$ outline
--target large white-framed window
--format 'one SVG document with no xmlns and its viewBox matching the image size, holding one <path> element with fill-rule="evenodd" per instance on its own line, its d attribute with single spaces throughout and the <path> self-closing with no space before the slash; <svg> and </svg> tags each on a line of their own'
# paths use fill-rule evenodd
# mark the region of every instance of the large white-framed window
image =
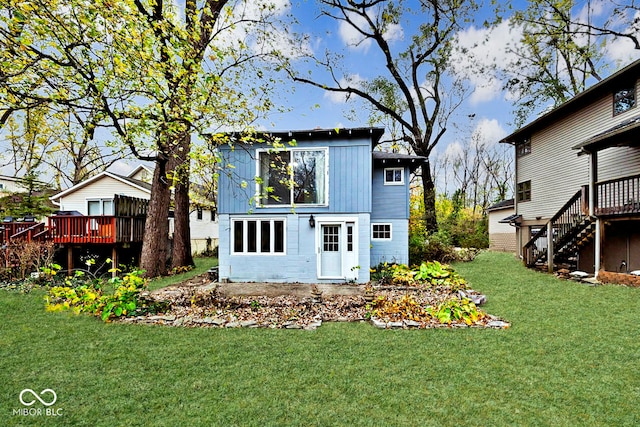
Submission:
<svg viewBox="0 0 640 427">
<path fill-rule="evenodd" d="M 392 223 L 371 223 L 371 240 L 392 240 Z"/>
<path fill-rule="evenodd" d="M 286 220 L 283 218 L 262 218 L 258 219 L 248 218 L 231 219 L 231 232 L 232 254 L 255 255 L 284 255 L 286 252 Z"/>
<path fill-rule="evenodd" d="M 318 148 L 293 148 L 286 151 L 257 150 L 257 174 L 258 178 L 257 191 L 261 206 L 304 205 L 326 205 L 328 201 L 328 147 Z"/>
<path fill-rule="evenodd" d="M 404 185 L 404 168 L 384 168 L 384 185 Z"/>
<path fill-rule="evenodd" d="M 103 198 L 105 199 L 87 199 L 87 210 L 88 216 L 114 215 L 113 199 L 109 198 L 109 199 Z"/>
</svg>

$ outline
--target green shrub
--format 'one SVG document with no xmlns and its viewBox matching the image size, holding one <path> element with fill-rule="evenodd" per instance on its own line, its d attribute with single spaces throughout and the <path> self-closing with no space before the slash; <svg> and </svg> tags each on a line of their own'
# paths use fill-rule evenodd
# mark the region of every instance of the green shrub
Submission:
<svg viewBox="0 0 640 427">
<path fill-rule="evenodd" d="M 413 265 L 417 265 L 424 261 L 437 261 L 447 263 L 452 262 L 456 260 L 455 253 L 448 235 L 443 232 L 439 232 L 425 236 L 418 234 L 411 234 L 409 240 L 409 264 Z"/>
<path fill-rule="evenodd" d="M 149 310 L 153 308 L 140 299 L 140 293 L 147 287 L 148 279 L 142 277 L 143 271 L 131 271 L 121 278 L 117 277 L 110 279 L 105 284 L 102 280 L 81 282 L 83 275 L 68 279 L 64 286 L 53 286 L 45 297 L 47 311 L 58 311 L 71 310 L 77 314 L 82 313 L 90 313 L 99 317 L 106 322 L 118 317 L 132 315 L 140 313 L 141 309 Z M 113 293 L 104 293 L 103 289 L 110 286 L 114 287 Z"/>
<path fill-rule="evenodd" d="M 477 308 L 477 306 L 469 299 L 465 298 L 461 299 L 456 298 L 452 298 L 443 302 L 436 307 L 427 307 L 425 310 L 428 314 L 434 318 L 438 319 L 439 322 L 445 324 L 450 324 L 454 321 L 462 321 L 468 325 L 471 325 L 484 318 L 486 314 Z"/>
</svg>

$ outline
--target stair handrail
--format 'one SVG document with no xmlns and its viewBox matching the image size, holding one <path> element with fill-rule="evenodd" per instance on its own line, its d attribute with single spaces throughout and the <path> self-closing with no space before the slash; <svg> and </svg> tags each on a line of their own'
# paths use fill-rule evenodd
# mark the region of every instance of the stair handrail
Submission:
<svg viewBox="0 0 640 427">
<path fill-rule="evenodd" d="M 36 231 L 38 235 L 42 230 L 37 230 L 42 227 L 42 228 L 46 227 L 44 223 L 37 223 L 33 225 L 22 230 L 21 230 L 14 234 L 9 236 L 9 240 L 12 240 L 17 239 L 26 235 L 28 241 L 30 241 L 33 235 L 33 232 Z"/>
<path fill-rule="evenodd" d="M 553 233 L 551 238 L 554 245 L 558 242 L 563 240 L 587 215 L 585 211 L 587 204 L 588 193 L 585 186 L 584 186 L 574 194 L 543 227 L 542 229 L 535 233 L 532 237 L 523 247 L 523 251 L 524 261 L 526 265 L 531 266 L 541 259 L 547 254 L 548 242 L 542 250 L 537 245 L 542 237 L 547 237 L 550 222 Z"/>
</svg>

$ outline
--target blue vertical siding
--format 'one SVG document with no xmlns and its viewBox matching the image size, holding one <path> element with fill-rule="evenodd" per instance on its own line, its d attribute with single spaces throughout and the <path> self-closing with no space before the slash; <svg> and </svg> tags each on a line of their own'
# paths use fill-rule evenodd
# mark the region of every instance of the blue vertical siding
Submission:
<svg viewBox="0 0 640 427">
<path fill-rule="evenodd" d="M 376 168 L 373 170 L 372 189 L 372 203 L 371 216 L 372 220 L 376 220 L 384 218 L 405 219 L 409 219 L 409 189 L 410 175 L 407 167 L 404 171 L 404 185 L 384 185 L 384 168 Z"/>
<path fill-rule="evenodd" d="M 313 212 L 332 213 L 371 212 L 371 176 L 372 172 L 371 151 L 371 141 L 367 139 L 342 140 L 337 139 L 329 141 L 299 142 L 295 148 L 315 148 L 328 147 L 329 165 L 328 188 L 328 207 L 306 207 L 302 204 L 295 207 L 297 213 L 309 213 Z M 220 149 L 224 162 L 219 179 L 218 201 L 219 213 L 240 214 L 250 212 L 288 213 L 292 210 L 291 206 L 262 208 L 250 203 L 256 192 L 256 149 L 267 148 L 266 144 L 246 146 L 237 143 L 233 151 L 226 147 Z"/>
<path fill-rule="evenodd" d="M 384 219 L 372 219 L 372 223 L 392 223 L 392 239 L 388 241 L 386 240 L 371 240 L 370 263 L 373 268 L 383 262 L 409 264 L 408 243 L 408 219 L 394 219 L 390 218 Z"/>
<path fill-rule="evenodd" d="M 220 233 L 219 274 L 221 279 L 228 279 L 235 282 L 279 282 L 324 283 L 340 282 L 344 280 L 321 280 L 317 278 L 317 268 L 318 256 L 316 252 L 317 243 L 316 238 L 317 228 L 309 227 L 309 215 L 299 214 L 275 215 L 234 215 L 222 214 L 219 217 Z M 235 218 L 248 218 L 252 219 L 271 218 L 282 218 L 286 219 L 286 255 L 235 255 L 231 253 L 231 220 Z M 370 223 L 368 214 L 361 214 L 356 216 L 332 215 L 323 218 L 332 217 L 339 221 L 347 217 L 356 217 L 358 224 L 358 265 L 360 266 L 358 282 L 365 283 L 369 281 L 370 276 L 369 235 Z"/>
</svg>

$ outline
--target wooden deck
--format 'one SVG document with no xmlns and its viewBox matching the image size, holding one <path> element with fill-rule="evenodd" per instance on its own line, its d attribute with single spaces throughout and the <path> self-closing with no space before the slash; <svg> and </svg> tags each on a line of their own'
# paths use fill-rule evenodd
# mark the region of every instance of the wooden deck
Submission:
<svg viewBox="0 0 640 427">
<path fill-rule="evenodd" d="M 87 216 L 53 216 L 48 218 L 48 225 L 37 222 L 13 222 L 0 224 L 0 245 L 10 241 L 20 239 L 46 241 L 52 241 L 57 244 L 106 244 L 142 242 L 146 217 Z"/>
<path fill-rule="evenodd" d="M 49 236 L 56 244 L 103 244 L 126 243 L 141 242 L 144 235 L 145 217 L 88 216 L 65 216 L 55 217 L 48 217 L 49 224 L 48 227 Z"/>
</svg>

